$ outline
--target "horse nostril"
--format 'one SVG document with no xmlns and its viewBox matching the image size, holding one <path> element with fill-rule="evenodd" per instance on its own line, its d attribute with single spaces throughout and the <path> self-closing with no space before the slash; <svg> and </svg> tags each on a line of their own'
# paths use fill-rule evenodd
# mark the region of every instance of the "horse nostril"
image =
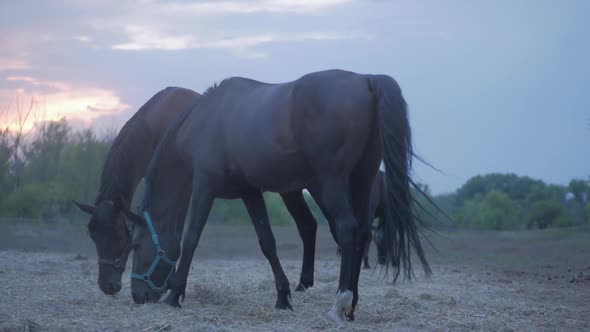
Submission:
<svg viewBox="0 0 590 332">
<path fill-rule="evenodd" d="M 111 283 L 106 283 L 108 284 L 99 284 L 100 289 L 107 295 L 112 295 L 118 291 L 115 286 Z"/>
</svg>

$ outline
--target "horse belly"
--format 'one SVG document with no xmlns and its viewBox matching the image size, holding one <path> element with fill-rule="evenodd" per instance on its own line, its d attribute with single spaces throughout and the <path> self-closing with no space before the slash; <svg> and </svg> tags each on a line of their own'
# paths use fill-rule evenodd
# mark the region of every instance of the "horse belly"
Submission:
<svg viewBox="0 0 590 332">
<path fill-rule="evenodd" d="M 288 192 L 302 190 L 312 181 L 313 175 L 311 170 L 307 165 L 303 156 L 299 153 L 295 153 L 288 155 L 281 153 L 277 153 L 273 155 L 260 156 L 257 163 L 246 165 L 243 169 L 244 178 L 248 184 L 264 191 L 279 192 Z"/>
<path fill-rule="evenodd" d="M 312 180 L 312 173 L 303 154 L 294 140 L 283 135 L 277 135 L 276 126 L 271 130 L 263 130 L 249 131 L 248 135 L 238 135 L 242 138 L 233 142 L 231 149 L 233 174 L 237 175 L 250 186 L 264 191 L 283 192 L 302 190 Z M 261 127 L 272 128 L 267 126 Z"/>
</svg>

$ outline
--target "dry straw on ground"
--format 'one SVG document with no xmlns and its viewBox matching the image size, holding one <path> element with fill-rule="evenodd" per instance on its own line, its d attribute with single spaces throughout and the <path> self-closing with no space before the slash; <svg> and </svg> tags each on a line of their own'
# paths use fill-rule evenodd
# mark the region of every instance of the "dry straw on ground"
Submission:
<svg viewBox="0 0 590 332">
<path fill-rule="evenodd" d="M 96 285 L 96 262 L 81 255 L 14 251 L 1 251 L 0 256 L 1 278 L 0 331 L 80 330 L 87 331 L 110 330 L 133 331 L 278 331 L 333 330 L 339 328 L 327 318 L 326 313 L 334 302 L 339 267 L 336 258 L 316 262 L 316 285 L 304 293 L 293 292 L 292 302 L 295 312 L 274 310 L 275 292 L 270 268 L 262 257 L 237 260 L 208 259 L 195 261 L 191 273 L 185 301 L 182 309 L 174 309 L 162 303 L 142 305 L 135 305 L 131 302 L 128 273 L 124 277 L 124 288 L 118 296 L 103 295 Z M 419 330 L 423 331 L 466 330 L 590 330 L 590 309 L 588 305 L 573 305 L 578 301 L 588 301 L 588 284 L 563 282 L 559 288 L 526 275 L 507 276 L 504 272 L 492 270 L 480 271 L 464 266 L 439 265 L 434 265 L 436 276 L 430 280 L 420 278 L 412 283 L 402 282 L 393 286 L 384 282 L 377 271 L 362 271 L 360 300 L 355 322 L 345 323 L 340 329 L 358 331 L 390 331 Z M 300 264 L 297 259 L 282 260 L 286 272 L 292 282 L 297 280 Z"/>
</svg>

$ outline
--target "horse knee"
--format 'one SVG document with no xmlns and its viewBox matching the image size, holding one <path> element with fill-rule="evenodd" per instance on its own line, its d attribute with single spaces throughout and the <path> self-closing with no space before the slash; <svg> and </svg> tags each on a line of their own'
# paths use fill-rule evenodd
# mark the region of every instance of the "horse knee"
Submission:
<svg viewBox="0 0 590 332">
<path fill-rule="evenodd" d="M 259 244 L 261 249 L 263 253 L 266 258 L 270 258 L 276 256 L 276 242 L 274 238 L 270 237 L 262 237 L 264 238 L 259 238 Z"/>
</svg>

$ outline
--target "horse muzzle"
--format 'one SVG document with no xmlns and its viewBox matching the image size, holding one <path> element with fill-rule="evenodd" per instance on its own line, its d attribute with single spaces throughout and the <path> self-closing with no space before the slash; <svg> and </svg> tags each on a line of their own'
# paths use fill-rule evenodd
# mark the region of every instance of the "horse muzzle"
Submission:
<svg viewBox="0 0 590 332">
<path fill-rule="evenodd" d="M 163 293 L 154 290 L 148 287 L 141 286 L 139 287 L 135 287 L 140 289 L 132 290 L 132 297 L 133 301 L 137 304 L 154 303 L 158 301 L 161 297 Z"/>
<path fill-rule="evenodd" d="M 107 295 L 113 295 L 117 293 L 121 290 L 122 286 L 120 281 L 116 282 L 101 282 L 99 281 L 98 285 L 102 292 Z"/>
</svg>

